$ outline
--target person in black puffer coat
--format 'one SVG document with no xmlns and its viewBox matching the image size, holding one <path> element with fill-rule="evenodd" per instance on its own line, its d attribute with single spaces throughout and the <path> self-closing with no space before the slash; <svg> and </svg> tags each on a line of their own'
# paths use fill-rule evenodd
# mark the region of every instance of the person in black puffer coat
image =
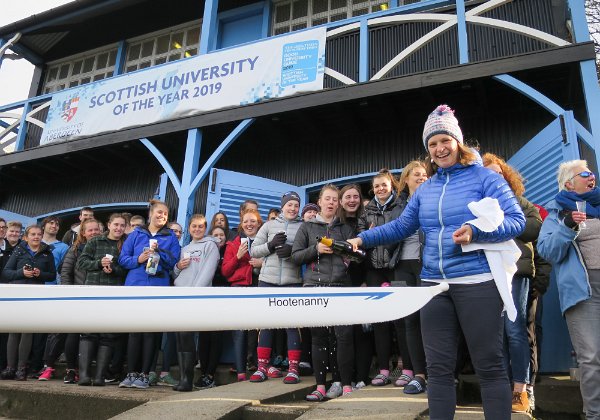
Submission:
<svg viewBox="0 0 600 420">
<path fill-rule="evenodd" d="M 406 196 L 398 197 L 398 184 L 394 176 L 386 169 L 382 169 L 372 178 L 372 186 L 374 197 L 365 207 L 364 211 L 358 220 L 358 233 L 362 232 L 378 226 L 381 226 L 399 217 L 407 202 Z M 398 243 L 393 244 L 378 246 L 368 251 L 366 279 L 368 287 L 390 286 L 394 278 L 394 270 L 388 267 Z M 390 377 L 389 364 L 392 347 L 391 322 L 373 324 L 379 373 L 370 383 L 375 386 L 383 386 L 390 383 Z"/>
<path fill-rule="evenodd" d="M 15 247 L 2 273 L 2 282 L 6 283 L 27 285 L 42 284 L 55 279 L 56 272 L 52 247 L 42 242 L 42 229 L 35 224 L 26 228 L 24 240 Z M 31 349 L 33 333 L 10 333 L 7 346 L 7 367 L 0 374 L 1 379 L 27 380 L 27 363 Z"/>
<path fill-rule="evenodd" d="M 296 235 L 292 249 L 291 261 L 298 266 L 303 264 L 307 265 L 303 280 L 304 287 L 331 287 L 350 286 L 350 280 L 348 274 L 348 264 L 341 256 L 334 254 L 332 249 L 317 241 L 317 237 L 325 236 L 337 240 L 348 240 L 353 234 L 353 229 L 349 226 L 342 223 L 336 215 L 339 205 L 339 189 L 332 184 L 328 184 L 323 187 L 320 193 L 319 204 L 321 211 L 316 218 L 303 223 Z M 353 391 L 351 384 L 353 377 L 354 360 L 353 325 L 333 327 L 337 344 L 337 367 L 332 363 L 333 384 L 327 393 L 325 389 L 327 365 L 330 351 L 334 353 L 336 351 L 330 340 L 330 329 L 323 327 L 311 328 L 312 342 L 312 355 L 314 372 L 317 385 L 317 389 L 305 397 L 309 401 L 321 401 L 325 398 L 335 398 Z"/>
</svg>

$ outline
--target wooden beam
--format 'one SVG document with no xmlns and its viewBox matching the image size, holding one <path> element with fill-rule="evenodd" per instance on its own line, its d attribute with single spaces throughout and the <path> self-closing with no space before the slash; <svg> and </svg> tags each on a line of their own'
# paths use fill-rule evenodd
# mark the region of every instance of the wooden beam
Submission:
<svg viewBox="0 0 600 420">
<path fill-rule="evenodd" d="M 564 46 L 498 59 L 456 66 L 443 69 L 331 89 L 292 96 L 287 98 L 275 99 L 255 104 L 204 113 L 200 115 L 172 120 L 80 139 L 50 144 L 19 152 L 0 156 L 0 166 L 65 154 L 159 135 L 199 127 L 203 127 L 311 108 L 317 106 L 329 105 L 358 100 L 381 95 L 388 95 L 405 91 L 481 78 L 490 77 L 495 75 L 535 69 L 595 59 L 593 42 Z"/>
</svg>

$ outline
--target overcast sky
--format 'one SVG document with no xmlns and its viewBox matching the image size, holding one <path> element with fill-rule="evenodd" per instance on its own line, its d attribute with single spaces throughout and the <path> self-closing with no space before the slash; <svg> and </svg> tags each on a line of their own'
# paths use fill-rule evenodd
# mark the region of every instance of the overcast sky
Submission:
<svg viewBox="0 0 600 420">
<path fill-rule="evenodd" d="M 33 71 L 33 66 L 23 59 L 19 60 L 14 60 L 4 59 L 0 68 L 0 105 L 5 105 L 14 102 L 26 99 L 28 94 Z M 73 0 L 3 0 L 0 4 L 3 6 L 0 15 L 0 27 L 69 2 Z M 7 3 L 11 3 L 10 7 Z"/>
</svg>

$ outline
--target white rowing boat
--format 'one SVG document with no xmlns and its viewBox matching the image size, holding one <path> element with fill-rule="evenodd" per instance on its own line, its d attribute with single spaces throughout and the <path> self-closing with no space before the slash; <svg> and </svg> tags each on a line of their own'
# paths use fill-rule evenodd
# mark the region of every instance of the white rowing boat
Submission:
<svg viewBox="0 0 600 420">
<path fill-rule="evenodd" d="M 0 285 L 0 332 L 42 332 L 63 333 L 195 331 L 307 327 L 375 323 L 399 319 L 417 311 L 438 294 L 448 289 L 448 285 L 444 283 L 431 287 L 343 288 L 314 287 L 298 288 L 250 288 L 240 287 L 218 288 L 178 287 L 47 286 L 27 285 Z"/>
</svg>

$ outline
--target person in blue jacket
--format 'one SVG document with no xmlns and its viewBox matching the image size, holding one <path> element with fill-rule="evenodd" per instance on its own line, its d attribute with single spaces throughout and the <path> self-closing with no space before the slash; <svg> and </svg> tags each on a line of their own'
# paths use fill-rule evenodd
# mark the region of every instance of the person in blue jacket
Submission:
<svg viewBox="0 0 600 420">
<path fill-rule="evenodd" d="M 542 225 L 538 240 L 538 253 L 551 264 L 558 291 L 561 311 L 566 320 L 580 370 L 580 387 L 586 419 L 600 419 L 600 252 L 600 190 L 596 184 L 596 176 L 589 168 L 586 160 L 573 160 L 560 164 L 558 171 L 558 183 L 559 191 L 555 198 L 545 206 L 549 213 Z M 586 209 L 579 207 L 583 201 Z"/>
<path fill-rule="evenodd" d="M 478 153 L 464 145 L 462 131 L 452 109 L 446 105 L 440 105 L 430 114 L 424 127 L 423 142 L 427 151 L 426 168 L 430 178 L 417 189 L 400 217 L 384 225 L 360 233 L 357 238 L 349 240 L 356 247 L 361 245 L 366 248 L 397 242 L 410 236 L 420 228 L 425 236 L 421 277 L 423 285 L 448 282 L 449 290 L 434 297 L 421 311 L 421 324 L 427 363 L 429 412 L 431 419 L 450 419 L 454 417 L 456 404 L 454 377 L 457 351 L 461 329 L 464 333 L 481 386 L 481 395 L 486 419 L 510 419 L 512 393 L 503 358 L 503 303 L 483 251 L 462 252 L 461 245 L 472 242 L 503 242 L 520 235 L 525 225 L 525 218 L 512 191 L 503 178 L 482 166 Z M 486 197 L 496 199 L 504 213 L 504 219 L 494 231 L 485 232 L 465 222 L 476 218 L 466 206 L 471 202 L 476 202 Z"/>
<path fill-rule="evenodd" d="M 128 236 L 123 245 L 119 259 L 119 265 L 129 271 L 125 280 L 125 286 L 170 286 L 170 274 L 180 257 L 180 245 L 174 233 L 166 227 L 168 221 L 169 209 L 165 203 L 157 200 L 150 200 L 149 221 L 147 226 L 137 227 Z M 128 343 L 128 362 L 129 372 L 125 379 L 120 383 L 118 387 L 146 389 L 150 386 L 148 376 L 152 364 L 156 343 L 163 333 L 130 333 Z M 147 269 L 148 261 L 156 252 L 160 257 L 155 274 Z"/>
</svg>

